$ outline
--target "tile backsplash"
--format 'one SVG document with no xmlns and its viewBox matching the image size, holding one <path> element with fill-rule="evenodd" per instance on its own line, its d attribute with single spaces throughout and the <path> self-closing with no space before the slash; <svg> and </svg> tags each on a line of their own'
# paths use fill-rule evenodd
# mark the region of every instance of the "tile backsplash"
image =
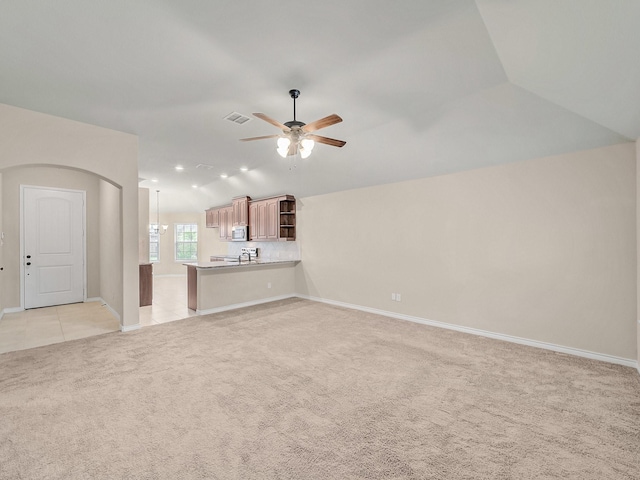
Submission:
<svg viewBox="0 0 640 480">
<path fill-rule="evenodd" d="M 228 247 L 228 255 L 240 255 L 242 247 L 255 247 L 259 249 L 259 258 L 268 259 L 299 260 L 301 259 L 300 249 L 298 243 L 294 241 L 295 242 L 229 242 Z"/>
</svg>

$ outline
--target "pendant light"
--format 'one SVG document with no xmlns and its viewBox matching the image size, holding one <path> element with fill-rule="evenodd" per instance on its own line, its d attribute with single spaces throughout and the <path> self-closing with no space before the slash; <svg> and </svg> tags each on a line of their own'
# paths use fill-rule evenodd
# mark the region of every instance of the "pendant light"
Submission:
<svg viewBox="0 0 640 480">
<path fill-rule="evenodd" d="M 156 211 L 157 217 L 157 221 L 155 227 L 153 227 L 154 234 L 161 235 L 165 234 L 167 232 L 168 226 L 169 225 L 162 225 L 161 227 L 163 228 L 160 228 L 160 221 L 159 202 L 159 195 L 160 191 L 156 189 L 156 194 L 157 198 L 156 200 L 157 206 Z"/>
</svg>

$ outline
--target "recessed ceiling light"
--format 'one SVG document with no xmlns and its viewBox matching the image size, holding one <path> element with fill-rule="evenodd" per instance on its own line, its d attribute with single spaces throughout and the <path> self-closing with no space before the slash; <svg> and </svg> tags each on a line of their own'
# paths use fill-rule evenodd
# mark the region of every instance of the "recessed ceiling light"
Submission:
<svg viewBox="0 0 640 480">
<path fill-rule="evenodd" d="M 221 179 L 222 177 L 223 179 L 228 177 L 228 175 L 224 173 L 220 175 Z"/>
<path fill-rule="evenodd" d="M 158 179 L 157 178 L 153 178 L 152 180 L 151 178 L 151 182 L 156 183 L 158 182 Z"/>
<path fill-rule="evenodd" d="M 175 169 L 176 171 L 180 171 L 184 170 L 184 167 L 182 165 L 177 165 L 176 167 L 175 165 Z"/>
<path fill-rule="evenodd" d="M 248 167 L 242 167 L 239 169 L 243 172 L 247 172 L 248 171 Z"/>
<path fill-rule="evenodd" d="M 197 184 L 193 184 L 192 187 L 192 188 L 196 189 L 194 188 L 198 188 L 198 185 Z"/>
</svg>

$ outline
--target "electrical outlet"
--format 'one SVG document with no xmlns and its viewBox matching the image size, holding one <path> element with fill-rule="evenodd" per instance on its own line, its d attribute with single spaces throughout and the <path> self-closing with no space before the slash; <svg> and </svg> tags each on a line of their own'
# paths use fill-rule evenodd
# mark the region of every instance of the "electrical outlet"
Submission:
<svg viewBox="0 0 640 480">
<path fill-rule="evenodd" d="M 391 293 L 391 300 L 394 301 L 396 300 L 396 295 L 395 293 Z"/>
<path fill-rule="evenodd" d="M 401 295 L 402 294 L 398 293 L 396 295 L 396 301 L 400 302 L 401 300 Z"/>
</svg>

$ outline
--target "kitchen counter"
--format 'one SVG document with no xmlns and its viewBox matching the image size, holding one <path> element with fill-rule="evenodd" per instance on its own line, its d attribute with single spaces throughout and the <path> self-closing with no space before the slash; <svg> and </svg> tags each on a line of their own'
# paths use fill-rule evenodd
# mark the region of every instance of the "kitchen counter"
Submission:
<svg viewBox="0 0 640 480">
<path fill-rule="evenodd" d="M 188 308 L 194 310 L 199 314 L 206 314 L 295 296 L 295 267 L 301 260 L 273 258 L 241 262 L 233 261 L 217 261 L 185 263 L 187 270 L 187 300 Z"/>
<path fill-rule="evenodd" d="M 301 260 L 283 259 L 259 259 L 257 260 L 238 262 L 217 261 L 209 262 L 201 262 L 185 263 L 184 265 L 188 267 L 194 267 L 199 270 L 204 269 L 233 268 L 237 268 L 255 266 L 265 266 L 279 264 L 296 264 Z"/>
</svg>

